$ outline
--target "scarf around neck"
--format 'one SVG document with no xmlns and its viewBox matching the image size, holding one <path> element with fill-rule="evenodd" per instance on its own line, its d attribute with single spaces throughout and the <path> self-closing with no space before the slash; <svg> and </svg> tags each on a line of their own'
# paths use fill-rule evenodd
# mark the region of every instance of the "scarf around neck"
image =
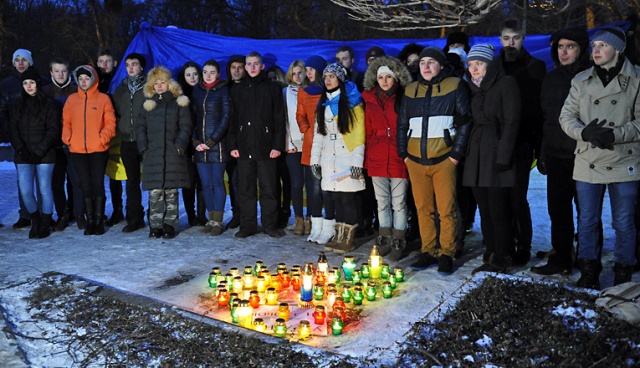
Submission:
<svg viewBox="0 0 640 368">
<path fill-rule="evenodd" d="M 358 105 L 362 103 L 361 95 L 356 86 L 352 81 L 347 81 L 345 84 L 345 88 L 350 108 L 353 108 Z M 332 100 L 327 99 L 323 104 L 324 107 L 329 106 L 334 116 L 338 116 L 339 101 L 341 93 L 337 93 Z"/>
<path fill-rule="evenodd" d="M 132 95 L 137 91 L 143 88 L 146 78 L 143 74 L 138 74 L 138 75 L 131 77 L 132 76 L 127 77 L 127 81 L 129 90 Z"/>
</svg>

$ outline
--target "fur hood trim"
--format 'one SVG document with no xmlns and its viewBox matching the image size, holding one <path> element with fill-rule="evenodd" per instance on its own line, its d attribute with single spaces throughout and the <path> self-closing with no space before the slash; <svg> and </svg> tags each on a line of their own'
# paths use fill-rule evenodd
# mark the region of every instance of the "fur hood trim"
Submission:
<svg viewBox="0 0 640 368">
<path fill-rule="evenodd" d="M 147 111 L 152 111 L 157 105 L 156 99 L 158 99 L 157 94 L 154 89 L 154 85 L 157 80 L 166 80 L 168 84 L 168 92 L 175 97 L 178 105 L 182 107 L 188 106 L 190 101 L 188 97 L 183 95 L 182 89 L 178 82 L 171 78 L 171 74 L 169 70 L 162 66 L 157 66 L 150 70 L 147 76 L 147 80 L 144 87 L 144 94 L 147 99 L 143 104 L 143 108 Z"/>
<path fill-rule="evenodd" d="M 369 65 L 365 73 L 363 82 L 365 90 L 370 91 L 374 89 L 378 85 L 377 80 L 377 70 L 382 66 L 388 66 L 396 75 L 397 81 L 402 87 L 406 87 L 413 79 L 407 67 L 397 58 L 390 56 L 376 57 Z"/>
</svg>

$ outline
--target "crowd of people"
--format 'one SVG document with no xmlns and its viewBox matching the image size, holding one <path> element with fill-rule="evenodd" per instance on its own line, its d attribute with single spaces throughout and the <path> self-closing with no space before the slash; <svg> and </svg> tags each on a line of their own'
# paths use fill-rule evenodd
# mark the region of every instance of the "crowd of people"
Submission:
<svg viewBox="0 0 640 368">
<path fill-rule="evenodd" d="M 175 78 L 161 64 L 146 72 L 146 56 L 133 52 L 124 58 L 127 75 L 122 81 L 112 81 L 117 62 L 109 50 L 98 53 L 97 68 L 84 64 L 71 71 L 68 62 L 58 57 L 50 62 L 51 82 L 37 75 L 30 51 L 18 48 L 13 55 L 14 74 L 0 83 L 0 124 L 9 132 L 17 172 L 20 217 L 14 228 L 30 227 L 29 238 L 41 239 L 74 223 L 88 235 L 104 235 L 105 228 L 126 220 L 122 232 L 134 232 L 149 225 L 149 238 L 174 238 L 179 231 L 178 204 L 181 192 L 189 224 L 214 237 L 236 227 L 235 238 L 246 238 L 261 232 L 276 238 L 282 237 L 293 207 L 293 233 L 339 254 L 354 251 L 356 236 L 372 235 L 374 222 L 379 231 L 375 241 L 381 255 L 397 262 L 409 253 L 410 230 L 419 231 L 420 253 L 410 266 L 418 271 L 436 265 L 439 274 L 451 275 L 478 208 L 485 251 L 482 265 L 473 271 L 507 272 L 511 266 L 525 266 L 531 258 L 532 222 L 527 195 L 532 165 L 546 176 L 552 247 L 547 264 L 530 269 L 540 275 L 569 274 L 576 265 L 582 274 L 576 285 L 599 289 L 603 235 L 601 215 L 605 189 L 609 191 L 615 235 L 614 285 L 630 281 L 637 259 L 636 216 L 640 154 L 640 122 L 635 115 L 640 87 L 640 71 L 625 55 L 626 32 L 614 26 L 600 28 L 590 39 L 586 29 L 568 28 L 555 32 L 550 39 L 554 67 L 548 74 L 543 62 L 531 56 L 523 46 L 522 22 L 509 18 L 500 25 L 500 51 L 489 44 L 471 44 L 463 31 L 449 34 L 445 48 L 406 44 L 396 58 L 373 46 L 366 54 L 367 67 L 364 73 L 353 68 L 355 56 L 350 46 L 339 47 L 331 63 L 318 55 L 301 55 L 285 71 L 275 66 L 266 69 L 260 52 L 225 59 L 227 80 L 223 80 L 220 61 L 186 62 Z M 110 218 L 105 217 L 105 174 L 109 176 L 112 211 Z M 226 226 L 223 222 L 226 200 L 225 172 L 233 216 Z M 142 200 L 142 190 L 150 191 L 146 216 Z M 126 181 L 126 207 L 122 203 L 122 181 Z M 576 236 L 572 203 L 578 212 Z M 108 95 L 111 83 L 117 83 L 113 95 Z"/>
</svg>

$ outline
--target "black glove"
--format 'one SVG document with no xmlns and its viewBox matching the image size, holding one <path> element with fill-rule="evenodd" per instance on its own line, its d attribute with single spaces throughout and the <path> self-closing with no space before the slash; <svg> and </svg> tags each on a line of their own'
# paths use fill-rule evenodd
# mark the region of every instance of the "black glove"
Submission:
<svg viewBox="0 0 640 368">
<path fill-rule="evenodd" d="M 351 178 L 355 180 L 362 179 L 363 179 L 363 169 L 364 168 L 360 167 L 351 166 Z"/>
<path fill-rule="evenodd" d="M 496 169 L 498 173 L 504 172 L 509 170 L 511 167 L 511 165 L 510 164 L 496 163 Z"/>
<path fill-rule="evenodd" d="M 16 154 L 19 156 L 20 160 L 24 162 L 25 163 L 30 163 L 32 153 L 24 146 L 22 147 L 16 151 Z"/>
<path fill-rule="evenodd" d="M 322 179 L 321 166 L 316 164 L 311 166 L 311 170 L 313 175 L 316 179 L 320 180 Z"/>
<path fill-rule="evenodd" d="M 611 129 L 607 129 L 605 128 L 606 131 L 604 131 L 599 135 L 594 138 L 591 142 L 593 144 L 597 147 L 601 149 L 613 149 L 613 143 L 615 139 L 614 133 Z"/>
<path fill-rule="evenodd" d="M 545 175 L 547 175 L 547 170 L 545 161 L 543 157 L 540 157 L 537 161 L 537 162 L 536 166 L 540 174 Z"/>
<path fill-rule="evenodd" d="M 606 118 L 599 123 L 598 124 L 598 119 L 594 119 L 582 130 L 581 135 L 583 141 L 593 143 L 592 141 L 598 136 L 603 133 L 603 130 L 608 129 L 603 127 L 606 122 Z"/>
</svg>

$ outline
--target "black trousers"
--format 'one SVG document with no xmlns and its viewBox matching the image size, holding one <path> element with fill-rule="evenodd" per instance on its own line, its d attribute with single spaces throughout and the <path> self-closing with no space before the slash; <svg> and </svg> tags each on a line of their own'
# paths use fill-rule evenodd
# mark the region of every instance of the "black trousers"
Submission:
<svg viewBox="0 0 640 368">
<path fill-rule="evenodd" d="M 513 230 L 519 249 L 530 249 L 533 235 L 530 208 L 527 198 L 530 176 L 531 167 L 533 160 L 533 149 L 526 146 L 519 148 L 516 158 L 515 166 L 516 172 L 516 185 L 509 190 L 512 214 L 513 212 Z"/>
<path fill-rule="evenodd" d="M 345 223 L 350 225 L 354 225 L 358 223 L 357 204 L 357 197 L 359 192 L 323 192 L 325 193 L 329 193 L 333 202 L 335 209 L 335 219 L 337 223 Z"/>
<path fill-rule="evenodd" d="M 473 194 L 477 202 L 480 213 L 482 233 L 486 247 L 485 258 L 494 253 L 501 258 L 509 256 L 513 245 L 513 237 L 512 214 L 510 203 L 510 193 L 512 188 L 480 187 L 472 187 Z"/>
<path fill-rule="evenodd" d="M 139 153 L 136 142 L 126 142 L 122 141 L 120 149 L 121 155 L 127 177 L 126 186 L 125 188 L 127 197 L 126 202 L 126 219 L 128 223 L 144 220 L 144 210 L 142 204 L 141 179 L 141 171 L 142 155 Z"/>
<path fill-rule="evenodd" d="M 276 184 L 277 176 L 277 161 L 274 159 L 260 160 L 238 160 L 238 188 L 237 199 L 241 212 L 240 231 L 251 232 L 257 232 L 257 226 L 256 190 L 259 188 L 259 196 L 261 212 L 261 222 L 264 229 L 271 229 L 276 228 L 279 203 L 277 196 L 277 188 Z"/>
<path fill-rule="evenodd" d="M 574 220 L 573 204 L 577 197 L 575 182 L 572 177 L 574 165 L 574 158 L 568 158 L 546 157 L 545 162 L 547 173 L 547 199 L 548 211 L 551 222 L 551 242 L 555 253 L 549 257 L 549 262 L 560 267 L 571 268 L 572 264 L 572 251 L 575 231 Z"/>
<path fill-rule="evenodd" d="M 80 182 L 84 198 L 105 197 L 104 177 L 109 154 L 108 150 L 103 152 L 98 152 L 87 154 L 71 153 L 71 157 L 76 168 L 79 174 Z"/>
</svg>

